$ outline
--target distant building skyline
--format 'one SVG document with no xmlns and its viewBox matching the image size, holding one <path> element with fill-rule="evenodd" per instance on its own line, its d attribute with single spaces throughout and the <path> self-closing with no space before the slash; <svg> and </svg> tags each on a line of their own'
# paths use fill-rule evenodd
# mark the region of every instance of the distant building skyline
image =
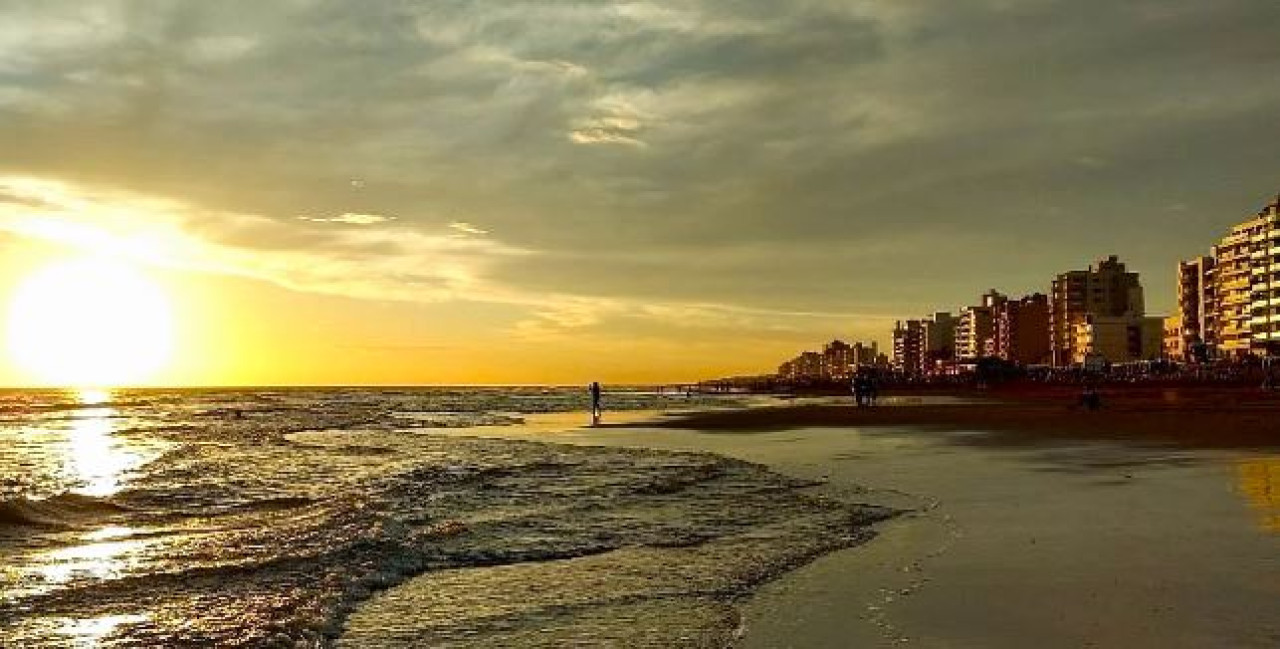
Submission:
<svg viewBox="0 0 1280 649">
<path fill-rule="evenodd" d="M 960 371 L 981 359 L 994 358 L 1022 366 L 1049 364 L 1059 367 L 1165 359 L 1186 362 L 1280 352 L 1280 199 L 1279 195 L 1251 217 L 1233 227 L 1204 255 L 1177 263 L 1174 311 L 1166 316 L 1146 314 L 1146 292 L 1140 274 L 1130 270 L 1118 255 L 1108 255 L 1085 269 L 1060 272 L 1051 279 L 1049 294 L 1033 293 L 1014 299 L 994 288 L 980 295 L 979 303 L 960 308 L 958 315 L 939 310 L 926 317 L 897 320 L 892 332 L 892 366 L 901 372 L 924 375 Z"/>
<path fill-rule="evenodd" d="M 1145 294 L 1138 273 L 1129 271 L 1117 255 L 1112 255 L 1085 269 L 1063 272 L 1052 279 L 1050 295 L 1036 292 L 1014 299 L 994 288 L 980 295 L 978 304 L 962 307 L 957 317 L 943 311 L 926 318 L 899 320 L 893 330 L 893 366 L 901 372 L 923 375 L 961 371 L 988 357 L 1023 366 L 1042 364 L 1066 366 L 1096 359 L 1112 363 L 1158 359 L 1164 346 L 1164 318 L 1145 316 Z"/>
<path fill-rule="evenodd" d="M 859 341 L 848 343 L 840 339 L 836 339 L 824 345 L 821 351 L 805 351 L 780 365 L 777 370 L 776 377 L 793 381 L 841 381 L 850 379 L 858 367 L 883 367 L 888 365 L 889 361 L 888 357 L 880 352 L 878 344 L 874 342 L 866 343 Z"/>
<path fill-rule="evenodd" d="M 1280 351 L 1280 199 L 1278 195 L 1250 218 L 1234 226 L 1211 248 L 1212 254 L 1177 263 L 1174 312 L 1164 317 L 1146 314 L 1146 293 L 1139 273 L 1132 271 L 1113 253 L 1085 269 L 1060 272 L 1051 280 L 1049 294 L 1033 293 L 1014 299 L 994 288 L 980 295 L 979 303 L 960 308 L 958 315 L 939 310 L 926 317 L 897 320 L 892 332 L 891 365 L 900 372 L 922 375 L 960 371 L 987 357 L 1023 366 L 1047 364 L 1059 367 L 1165 359 L 1186 362 Z M 806 352 L 779 367 L 778 376 L 813 376 L 836 380 L 849 377 L 844 368 L 881 364 L 880 357 L 869 363 L 847 343 L 836 339 L 819 352 Z"/>
</svg>

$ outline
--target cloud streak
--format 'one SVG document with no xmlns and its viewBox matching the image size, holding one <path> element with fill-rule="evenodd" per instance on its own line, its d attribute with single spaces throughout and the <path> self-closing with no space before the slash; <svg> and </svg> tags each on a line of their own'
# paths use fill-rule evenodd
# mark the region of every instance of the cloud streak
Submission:
<svg viewBox="0 0 1280 649">
<path fill-rule="evenodd" d="M 352 225 L 375 225 L 394 221 L 398 217 L 373 214 L 351 213 L 344 213 L 339 215 L 326 217 L 298 216 L 298 220 L 320 223 L 336 223 Z"/>
<path fill-rule="evenodd" d="M 448 227 L 457 232 L 463 235 L 486 235 L 490 233 L 489 231 L 478 227 L 466 222 L 456 221 L 450 223 Z"/>
<path fill-rule="evenodd" d="M 483 274 L 498 258 L 531 254 L 527 251 L 489 240 L 459 239 L 443 233 L 433 235 L 401 228 L 357 229 L 314 234 L 299 225 L 250 214 L 211 212 L 178 201 L 28 178 L 0 177 L 0 231 L 92 253 L 118 255 L 146 263 L 181 269 L 255 278 L 293 289 L 361 298 L 424 302 L 469 299 L 492 292 Z M 389 222 L 382 220 L 356 219 L 358 225 Z"/>
</svg>

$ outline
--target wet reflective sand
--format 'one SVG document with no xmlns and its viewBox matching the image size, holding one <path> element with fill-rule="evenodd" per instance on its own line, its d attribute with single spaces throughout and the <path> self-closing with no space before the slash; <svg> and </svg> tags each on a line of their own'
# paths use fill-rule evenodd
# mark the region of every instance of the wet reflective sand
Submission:
<svg viewBox="0 0 1280 649">
<path fill-rule="evenodd" d="M 757 462 L 798 477 L 827 479 L 826 490 L 864 501 L 911 509 L 913 513 L 879 525 L 880 536 L 867 545 L 832 553 L 763 587 L 745 607 L 745 647 L 923 646 L 928 647 L 1273 647 L 1280 637 L 1280 453 L 1128 447 L 1120 442 L 1065 442 L 1007 447 L 976 440 L 982 433 L 925 433 L 913 430 L 816 428 L 765 433 L 711 434 L 677 430 L 620 429 L 566 432 L 558 437 L 565 442 L 707 450 Z"/>
</svg>

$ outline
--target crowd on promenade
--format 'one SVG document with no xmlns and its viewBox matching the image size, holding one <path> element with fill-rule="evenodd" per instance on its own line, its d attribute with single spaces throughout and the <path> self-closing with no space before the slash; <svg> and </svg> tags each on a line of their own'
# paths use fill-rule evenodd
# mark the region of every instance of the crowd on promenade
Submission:
<svg viewBox="0 0 1280 649">
<path fill-rule="evenodd" d="M 1168 361 L 1152 361 L 1110 365 L 1103 368 L 1032 366 L 1026 367 L 995 361 L 977 364 L 971 371 L 925 375 L 909 373 L 885 367 L 865 367 L 853 372 L 851 377 L 790 379 L 776 376 L 747 377 L 702 383 L 698 388 L 720 390 L 730 385 L 737 391 L 768 393 L 781 393 L 870 394 L 885 390 L 936 390 L 985 388 L 1007 384 L 1021 384 L 1046 386 L 1131 385 L 1179 387 L 1206 386 L 1280 389 L 1280 360 L 1250 357 L 1242 360 L 1199 363 L 1183 363 Z"/>
</svg>

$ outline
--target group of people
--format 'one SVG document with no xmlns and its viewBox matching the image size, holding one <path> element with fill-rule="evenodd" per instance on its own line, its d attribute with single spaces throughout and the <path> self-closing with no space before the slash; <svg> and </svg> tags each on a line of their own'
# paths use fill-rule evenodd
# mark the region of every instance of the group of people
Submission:
<svg viewBox="0 0 1280 649">
<path fill-rule="evenodd" d="M 875 405 L 878 395 L 878 387 L 875 380 L 870 374 L 862 373 L 858 373 L 852 378 L 851 387 L 856 405 L 859 407 Z"/>
</svg>

